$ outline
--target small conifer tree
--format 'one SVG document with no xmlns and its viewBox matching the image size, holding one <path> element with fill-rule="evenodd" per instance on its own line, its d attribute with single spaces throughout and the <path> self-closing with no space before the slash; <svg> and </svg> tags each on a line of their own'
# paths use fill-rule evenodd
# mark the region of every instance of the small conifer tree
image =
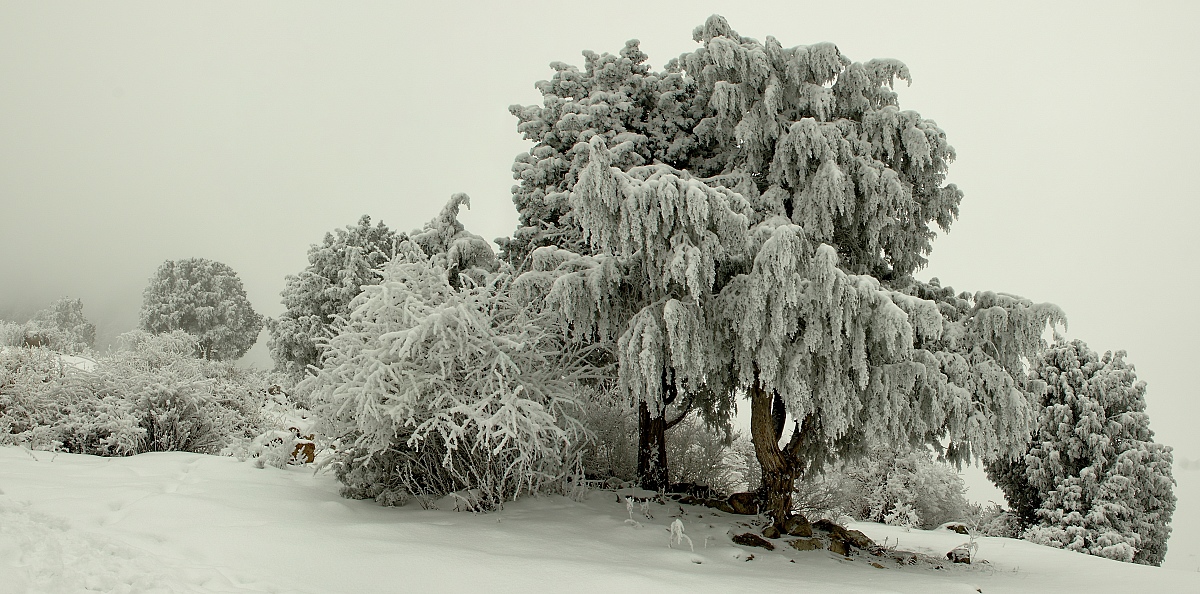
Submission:
<svg viewBox="0 0 1200 594">
<path fill-rule="evenodd" d="M 372 227 L 370 217 L 364 214 L 357 224 L 326 234 L 321 244 L 313 244 L 308 251 L 308 266 L 298 274 L 287 276 L 285 289 L 281 294 L 285 310 L 279 317 L 267 321 L 270 335 L 268 344 L 277 369 L 299 376 L 311 366 L 320 366 L 318 341 L 329 336 L 334 320 L 349 313 L 349 304 L 362 290 L 362 286 L 379 283 L 379 269 L 395 255 L 397 247 L 406 237 L 391 230 L 381 221 Z"/>
<path fill-rule="evenodd" d="M 1098 354 L 1081 341 L 1058 342 L 1038 360 L 1032 374 L 1048 386 L 1040 401 L 1038 421 L 1028 453 L 1014 462 L 998 461 L 987 465 L 988 474 L 1006 494 L 1012 507 L 1030 525 L 1026 538 L 1040 543 L 1133 563 L 1160 566 L 1165 555 L 1175 503 L 1171 448 L 1154 442 L 1145 408 L 1146 383 L 1138 380 L 1133 366 L 1125 361 L 1125 352 Z"/>
</svg>

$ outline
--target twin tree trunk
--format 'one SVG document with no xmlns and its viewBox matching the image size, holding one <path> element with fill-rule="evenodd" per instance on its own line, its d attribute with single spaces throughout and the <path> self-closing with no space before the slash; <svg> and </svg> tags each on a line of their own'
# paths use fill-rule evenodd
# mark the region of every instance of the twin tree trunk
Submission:
<svg viewBox="0 0 1200 594">
<path fill-rule="evenodd" d="M 762 470 L 762 483 L 759 494 L 760 510 L 770 516 L 775 526 L 781 528 L 792 513 L 792 498 L 795 480 L 799 474 L 801 467 L 797 454 L 801 434 L 797 433 L 785 448 L 780 448 L 779 444 L 786 417 L 783 400 L 776 394 L 768 393 L 756 384 L 750 392 L 751 406 L 751 433 L 756 455 Z"/>
<path fill-rule="evenodd" d="M 792 515 L 792 500 L 795 479 L 799 476 L 802 466 L 797 455 L 802 434 L 798 431 L 783 449 L 779 445 L 786 417 L 783 400 L 776 394 L 769 393 L 755 385 L 751 391 L 751 433 L 757 459 L 762 469 L 762 482 L 759 495 L 761 505 L 760 510 L 768 515 L 778 528 Z M 664 415 L 652 416 L 646 403 L 642 401 L 638 408 L 638 426 L 639 432 L 637 479 L 642 488 L 660 492 L 669 487 L 665 434 L 669 424 Z M 684 411 L 671 425 L 680 421 L 688 412 Z"/>
</svg>

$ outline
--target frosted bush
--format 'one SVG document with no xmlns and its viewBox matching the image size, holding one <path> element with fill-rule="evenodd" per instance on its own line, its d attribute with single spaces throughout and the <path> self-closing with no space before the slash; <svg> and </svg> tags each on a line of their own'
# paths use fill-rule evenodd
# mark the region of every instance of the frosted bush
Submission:
<svg viewBox="0 0 1200 594">
<path fill-rule="evenodd" d="M 702 420 L 691 416 L 665 432 L 671 482 L 708 486 L 718 493 L 729 494 L 738 491 L 745 480 L 746 467 L 730 446 L 735 437 L 706 426 Z"/>
<path fill-rule="evenodd" d="M 578 418 L 581 413 L 567 363 L 569 356 L 553 327 L 532 308 L 509 297 L 503 284 L 476 285 L 468 278 L 453 275 L 437 262 L 422 261 L 412 245 L 410 256 L 392 263 L 383 271 L 381 284 L 364 287 L 348 318 L 339 322 L 324 351 L 322 370 L 305 381 L 331 436 L 341 436 L 346 444 L 335 463 L 347 497 L 373 497 L 391 503 L 402 503 L 411 497 L 436 498 L 456 491 L 480 489 L 480 508 L 496 508 L 521 493 L 545 490 L 581 474 L 581 450 L 589 436 Z"/>
<path fill-rule="evenodd" d="M 749 465 L 732 446 L 738 440 L 749 441 L 738 434 L 727 436 L 722 431 L 708 427 L 697 417 L 687 417 L 666 431 L 666 451 L 671 464 L 669 468 L 670 483 L 706 486 L 725 494 L 742 490 L 747 482 L 747 470 L 757 470 L 757 461 Z M 596 438 L 584 451 L 583 465 L 587 478 L 600 479 L 614 478 L 624 481 L 636 481 L 638 434 L 636 413 L 615 389 L 602 389 L 587 387 L 581 391 L 584 402 L 583 422 Z M 678 416 L 678 411 L 668 408 L 667 416 L 673 419 Z"/>
<path fill-rule="evenodd" d="M 1028 452 L 1014 460 L 1000 460 L 987 466 L 989 476 L 1002 489 L 1023 521 L 1030 526 L 1025 537 L 1035 542 L 1127 562 L 1159 566 L 1166 553 L 1176 501 L 1172 471 L 1173 449 L 1154 441 L 1145 401 L 1146 383 L 1140 380 L 1122 352 L 1098 354 L 1081 341 L 1060 341 L 1032 363 L 1032 376 L 1048 386 L 1039 399 L 1038 420 Z"/>
<path fill-rule="evenodd" d="M 582 421 L 594 436 L 594 441 L 584 450 L 583 465 L 586 474 L 589 478 L 600 479 L 615 478 L 622 481 L 632 481 L 636 479 L 638 426 L 634 411 L 626 404 L 615 390 L 586 387 L 581 390 L 583 405 Z"/>
<path fill-rule="evenodd" d="M 53 439 L 43 430 L 37 428 L 49 426 L 60 414 L 51 389 L 62 380 L 69 370 L 52 351 L 42 348 L 0 347 L 0 439 L 4 443 L 34 442 L 52 445 Z"/>
<path fill-rule="evenodd" d="M 973 533 L 983 536 L 1015 538 L 1020 538 L 1024 530 L 1018 517 L 1015 513 L 993 502 L 987 504 L 973 503 L 968 504 L 965 520 L 971 527 Z"/>
<path fill-rule="evenodd" d="M 52 303 L 49 307 L 36 313 L 31 319 L 22 324 L 4 321 L 0 321 L 0 346 L 31 347 L 46 347 L 58 352 L 76 354 L 90 352 L 95 340 L 95 326 L 83 316 L 83 303 L 80 299 L 60 298 Z"/>
<path fill-rule="evenodd" d="M 137 331 L 121 336 L 121 348 L 111 356 L 98 358 L 93 372 L 66 363 L 63 354 L 46 348 L 0 348 L 0 443 L 24 443 L 33 448 L 108 456 L 120 456 L 149 451 L 187 451 L 215 454 L 234 441 L 259 435 L 265 420 L 260 413 L 270 379 L 257 371 L 237 369 L 233 364 L 195 359 L 196 338 L 181 332 L 154 335 Z"/>
<path fill-rule="evenodd" d="M 24 346 L 24 329 L 22 325 L 10 321 L 0 320 L 0 347 L 17 347 Z"/>
<path fill-rule="evenodd" d="M 796 508 L 807 515 L 833 517 L 845 513 L 863 520 L 908 527 L 932 528 L 948 521 L 964 519 L 968 511 L 962 479 L 951 465 L 934 460 L 928 449 L 917 449 L 901 456 L 882 450 L 875 450 L 863 459 L 826 472 L 822 475 L 797 482 Z"/>
</svg>

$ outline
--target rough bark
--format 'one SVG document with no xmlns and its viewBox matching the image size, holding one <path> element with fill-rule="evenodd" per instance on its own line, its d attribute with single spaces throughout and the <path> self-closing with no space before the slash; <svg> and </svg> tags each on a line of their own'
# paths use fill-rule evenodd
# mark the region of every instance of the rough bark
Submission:
<svg viewBox="0 0 1200 594">
<path fill-rule="evenodd" d="M 666 445 L 665 441 L 666 419 L 662 416 L 652 417 L 646 402 L 641 402 L 638 409 L 639 431 L 638 464 L 637 475 L 640 486 L 645 489 L 659 491 L 666 489 L 669 482 L 666 455 Z"/>
<path fill-rule="evenodd" d="M 781 423 L 777 421 L 778 414 L 782 409 L 782 402 L 776 403 L 777 398 L 756 385 L 751 389 L 751 432 L 757 458 L 762 469 L 762 510 L 771 517 L 774 526 L 781 529 L 792 513 L 792 498 L 797 462 L 779 447 Z"/>
</svg>

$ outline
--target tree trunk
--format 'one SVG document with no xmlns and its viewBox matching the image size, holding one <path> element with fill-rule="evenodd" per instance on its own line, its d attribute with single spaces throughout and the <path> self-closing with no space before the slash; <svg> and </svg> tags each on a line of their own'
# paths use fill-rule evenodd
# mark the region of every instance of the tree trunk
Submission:
<svg viewBox="0 0 1200 594">
<path fill-rule="evenodd" d="M 666 420 L 663 416 L 651 417 L 647 403 L 641 402 L 638 409 L 639 431 L 638 464 L 637 475 L 640 486 L 645 489 L 659 491 L 666 489 L 669 483 L 665 439 Z"/>
<path fill-rule="evenodd" d="M 763 511 L 768 514 L 775 526 L 781 528 L 786 520 L 791 516 L 796 465 L 779 446 L 781 424 L 777 419 L 782 410 L 782 402 L 772 394 L 755 385 L 751 391 L 751 433 L 756 455 L 762 470 L 762 481 L 761 492 Z"/>
</svg>

